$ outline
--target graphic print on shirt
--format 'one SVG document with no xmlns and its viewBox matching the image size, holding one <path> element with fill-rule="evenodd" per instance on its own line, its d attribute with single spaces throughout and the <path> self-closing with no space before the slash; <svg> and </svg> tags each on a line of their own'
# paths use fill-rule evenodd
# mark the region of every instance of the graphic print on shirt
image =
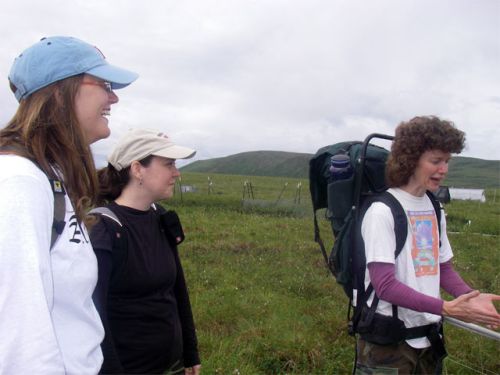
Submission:
<svg viewBox="0 0 500 375">
<path fill-rule="evenodd" d="M 434 211 L 430 210 L 431 211 L 409 211 L 408 214 L 412 232 L 412 247 L 411 254 L 415 271 L 417 277 L 429 275 L 436 275 L 438 272 L 438 259 L 439 253 L 437 223 Z"/>
<path fill-rule="evenodd" d="M 82 228 L 80 223 L 78 222 L 77 217 L 74 213 L 70 218 L 69 225 L 72 235 L 70 239 L 70 242 L 79 243 L 83 241 L 85 243 L 89 243 L 89 239 L 86 237 L 85 232 Z"/>
</svg>

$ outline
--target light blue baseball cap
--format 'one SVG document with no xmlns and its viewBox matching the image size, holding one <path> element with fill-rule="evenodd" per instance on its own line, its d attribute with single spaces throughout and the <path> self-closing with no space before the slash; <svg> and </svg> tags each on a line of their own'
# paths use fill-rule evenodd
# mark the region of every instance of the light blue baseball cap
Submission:
<svg viewBox="0 0 500 375">
<path fill-rule="evenodd" d="M 127 86 L 138 78 L 138 74 L 112 65 L 107 62 L 102 52 L 96 47 L 74 37 L 61 36 L 45 37 L 21 53 L 13 62 L 8 79 L 16 87 L 15 96 L 19 102 L 34 92 L 55 82 L 79 74 L 86 73 L 111 83 L 113 89 L 120 89 Z"/>
</svg>

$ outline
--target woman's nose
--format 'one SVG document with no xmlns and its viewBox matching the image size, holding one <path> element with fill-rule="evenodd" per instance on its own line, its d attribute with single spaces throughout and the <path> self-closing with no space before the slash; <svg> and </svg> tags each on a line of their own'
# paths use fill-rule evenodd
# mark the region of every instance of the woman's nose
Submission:
<svg viewBox="0 0 500 375">
<path fill-rule="evenodd" d="M 111 104 L 114 104 L 118 102 L 119 101 L 119 97 L 116 95 L 114 91 L 112 91 L 108 93 L 109 100 Z"/>
</svg>

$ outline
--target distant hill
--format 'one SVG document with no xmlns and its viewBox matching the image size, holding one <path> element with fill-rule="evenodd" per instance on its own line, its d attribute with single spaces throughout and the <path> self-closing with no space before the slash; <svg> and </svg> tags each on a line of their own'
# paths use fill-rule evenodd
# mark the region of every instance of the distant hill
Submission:
<svg viewBox="0 0 500 375">
<path fill-rule="evenodd" d="M 219 173 L 223 174 L 244 175 L 267 176 L 304 178 L 308 175 L 308 162 L 312 155 L 304 153 L 298 153 L 275 151 L 254 151 L 235 154 L 226 157 L 209 159 L 208 160 L 196 161 L 181 168 L 182 171 L 190 172 Z"/>
<path fill-rule="evenodd" d="M 446 179 L 446 185 L 451 186 L 467 188 L 500 188 L 500 160 L 489 160 L 467 157 L 461 157 L 457 156 L 452 158 L 450 162 L 448 175 Z"/>
<path fill-rule="evenodd" d="M 235 154 L 225 157 L 196 161 L 181 168 L 183 172 L 218 173 L 222 174 L 245 175 L 304 178 L 308 178 L 309 159 L 314 155 L 305 153 L 297 153 L 277 151 L 254 151 Z M 500 188 L 500 160 L 486 160 L 474 158 L 457 156 L 452 158 L 447 179 L 444 185 L 466 188 Z"/>
</svg>

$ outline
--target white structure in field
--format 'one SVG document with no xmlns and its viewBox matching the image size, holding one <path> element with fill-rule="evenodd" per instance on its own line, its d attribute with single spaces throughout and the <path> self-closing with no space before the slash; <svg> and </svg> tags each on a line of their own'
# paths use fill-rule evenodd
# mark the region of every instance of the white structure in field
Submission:
<svg viewBox="0 0 500 375">
<path fill-rule="evenodd" d="M 196 190 L 195 186 L 189 185 L 181 185 L 181 192 L 185 193 L 189 193 L 197 191 Z"/>
<path fill-rule="evenodd" d="M 454 188 L 449 188 L 449 190 L 450 196 L 452 200 L 472 200 L 476 201 L 485 202 L 486 200 L 485 196 L 484 189 L 476 189 Z"/>
</svg>

